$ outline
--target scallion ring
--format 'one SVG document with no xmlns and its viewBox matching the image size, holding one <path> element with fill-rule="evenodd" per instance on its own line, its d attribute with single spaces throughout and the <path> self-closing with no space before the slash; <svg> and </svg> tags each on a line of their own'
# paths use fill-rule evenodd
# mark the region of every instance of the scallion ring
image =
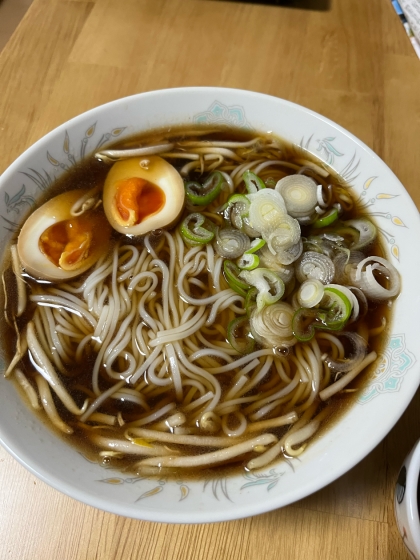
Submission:
<svg viewBox="0 0 420 560">
<path fill-rule="evenodd" d="M 242 256 L 238 258 L 237 263 L 238 267 L 242 270 L 252 270 L 258 267 L 259 265 L 259 259 L 258 255 L 251 253 L 245 252 Z"/>
<path fill-rule="evenodd" d="M 287 176 L 279 180 L 274 189 L 281 194 L 284 200 L 289 215 L 296 218 L 303 218 L 312 214 L 318 202 L 317 191 L 317 183 L 311 178 L 304 175 L 297 174 Z"/>
<path fill-rule="evenodd" d="M 233 349 L 242 354 L 247 354 L 253 352 L 255 345 L 255 341 L 251 334 L 250 325 L 248 317 L 239 317 L 230 322 L 227 328 L 227 338 Z"/>
<path fill-rule="evenodd" d="M 248 193 L 255 193 L 262 189 L 266 188 L 265 184 L 256 174 L 249 170 L 248 170 L 243 173 L 243 178 Z"/>
<path fill-rule="evenodd" d="M 333 262 L 330 258 L 323 254 L 312 251 L 305 251 L 296 266 L 296 276 L 299 282 L 303 283 L 306 279 L 313 278 L 320 280 L 323 284 L 327 284 L 331 283 L 334 277 L 335 269 Z"/>
<path fill-rule="evenodd" d="M 195 206 L 206 206 L 215 200 L 220 193 L 225 180 L 222 174 L 216 170 L 210 174 L 202 185 L 195 181 L 186 182 L 185 187 L 186 197 L 191 204 Z"/>
<path fill-rule="evenodd" d="M 216 236 L 215 251 L 221 256 L 225 258 L 237 258 L 250 248 L 251 243 L 249 237 L 244 233 L 234 228 L 219 228 L 216 232 Z"/>
<path fill-rule="evenodd" d="M 247 293 L 251 286 L 245 281 L 239 278 L 239 275 L 241 271 L 237 265 L 233 262 L 229 260 L 225 260 L 223 264 L 224 274 L 230 288 L 236 292 L 244 297 L 248 294 Z"/>
<path fill-rule="evenodd" d="M 353 308 L 352 301 L 343 293 L 345 292 L 327 285 L 324 289 L 324 297 L 320 304 L 321 308 L 327 311 L 325 318 L 325 325 L 330 330 L 341 330 L 350 317 Z"/>
<path fill-rule="evenodd" d="M 293 345 L 297 342 L 292 330 L 292 320 L 294 315 L 294 311 L 291 305 L 285 302 L 277 302 L 272 305 L 265 307 L 260 311 L 254 309 L 251 315 L 250 320 L 251 331 L 258 342 L 263 346 L 276 348 L 279 347 L 289 347 Z"/>
<path fill-rule="evenodd" d="M 208 220 L 200 213 L 191 213 L 183 221 L 180 228 L 181 235 L 186 243 L 190 245 L 195 246 L 210 243 L 214 237 L 214 232 L 215 226 L 212 222 Z M 207 227 L 202 227 L 204 225 Z"/>
<path fill-rule="evenodd" d="M 301 307 L 312 308 L 318 305 L 321 301 L 324 296 L 324 286 L 319 280 L 315 279 L 308 279 L 300 285 L 297 295 L 297 299 Z"/>
<path fill-rule="evenodd" d="M 316 228 L 322 228 L 330 225 L 335 222 L 338 218 L 338 212 L 337 208 L 333 207 L 333 208 L 326 212 L 313 223 L 313 227 Z"/>
<path fill-rule="evenodd" d="M 250 271 L 243 270 L 245 271 L 240 272 L 239 277 L 250 285 L 251 285 L 258 289 L 258 294 L 256 299 L 258 311 L 267 305 L 273 304 L 283 296 L 285 290 L 285 286 L 283 281 L 278 274 L 271 270 L 262 268 L 257 268 Z"/>
</svg>

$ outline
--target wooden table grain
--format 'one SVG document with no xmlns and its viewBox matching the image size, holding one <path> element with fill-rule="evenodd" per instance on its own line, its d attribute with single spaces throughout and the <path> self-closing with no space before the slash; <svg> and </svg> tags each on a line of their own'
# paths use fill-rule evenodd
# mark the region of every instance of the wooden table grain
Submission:
<svg viewBox="0 0 420 560">
<path fill-rule="evenodd" d="M 0 173 L 24 150 L 49 130 L 81 112 L 118 97 L 165 87 L 213 85 L 248 89 L 278 96 L 304 105 L 340 123 L 370 146 L 395 172 L 420 208 L 419 160 L 420 120 L 420 65 L 389 0 L 331 0 L 326 11 L 211 0 L 35 0 L 23 20 L 0 55 Z M 9 454 L 0 448 L 0 560 L 130 560 L 243 559 L 402 560 L 408 558 L 398 533 L 393 514 L 393 489 L 400 464 L 420 434 L 420 392 L 387 438 L 362 462 L 330 486 L 289 507 L 244 520 L 210 525 L 169 525 L 137 521 L 105 513 L 71 499 L 48 487 L 19 465 Z"/>
</svg>

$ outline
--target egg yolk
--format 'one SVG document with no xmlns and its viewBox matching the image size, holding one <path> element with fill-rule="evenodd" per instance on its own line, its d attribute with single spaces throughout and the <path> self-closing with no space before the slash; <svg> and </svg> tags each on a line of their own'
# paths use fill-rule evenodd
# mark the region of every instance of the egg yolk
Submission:
<svg viewBox="0 0 420 560">
<path fill-rule="evenodd" d="M 93 230 L 95 226 L 95 221 L 84 216 L 59 222 L 46 229 L 40 237 L 39 244 L 41 251 L 56 265 L 66 270 L 74 268 L 88 258 L 93 239 Z"/>
<path fill-rule="evenodd" d="M 120 218 L 125 226 L 132 226 L 140 223 L 146 218 L 161 210 L 165 204 L 166 198 L 164 191 L 156 185 L 138 177 L 133 177 L 128 179 L 122 180 L 116 184 L 115 207 Z"/>
</svg>

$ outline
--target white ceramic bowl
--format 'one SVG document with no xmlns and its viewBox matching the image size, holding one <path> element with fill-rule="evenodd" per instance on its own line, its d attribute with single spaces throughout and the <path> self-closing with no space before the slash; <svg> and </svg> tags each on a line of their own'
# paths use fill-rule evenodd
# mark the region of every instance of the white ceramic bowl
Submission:
<svg viewBox="0 0 420 560">
<path fill-rule="evenodd" d="M 420 472 L 420 439 L 406 458 L 400 470 L 395 490 L 394 499 L 394 509 L 398 527 L 404 543 L 411 557 L 415 560 L 420 560 L 420 525 L 418 495 L 418 487 Z"/>
<path fill-rule="evenodd" d="M 228 520 L 266 512 L 298 500 L 323 487 L 347 471 L 368 454 L 392 428 L 410 401 L 419 384 L 419 369 L 417 363 L 420 357 L 417 326 L 420 300 L 418 277 L 420 258 L 416 240 L 420 239 L 419 215 L 407 192 L 386 165 L 364 144 L 340 126 L 307 109 L 283 100 L 247 91 L 212 88 L 188 88 L 150 92 L 119 100 L 92 110 L 62 125 L 41 139 L 12 164 L 0 179 L 0 244 L 4 249 L 18 225 L 20 213 L 26 212 L 26 204 L 39 197 L 50 181 L 86 155 L 125 137 L 157 127 L 196 123 L 225 124 L 261 131 L 270 131 L 300 146 L 329 164 L 351 185 L 354 194 L 376 220 L 389 258 L 403 276 L 403 289 L 396 303 L 390 336 L 374 376 L 350 411 L 324 435 L 308 446 L 301 458 L 293 462 L 293 469 L 285 463 L 279 463 L 262 472 L 206 482 L 176 481 L 130 478 L 88 462 L 73 448 L 68 446 L 40 422 L 21 401 L 9 380 L 0 379 L 0 438 L 4 447 L 37 476 L 59 490 L 83 502 L 114 513 L 147 520 L 169 522 L 207 522 Z"/>
</svg>

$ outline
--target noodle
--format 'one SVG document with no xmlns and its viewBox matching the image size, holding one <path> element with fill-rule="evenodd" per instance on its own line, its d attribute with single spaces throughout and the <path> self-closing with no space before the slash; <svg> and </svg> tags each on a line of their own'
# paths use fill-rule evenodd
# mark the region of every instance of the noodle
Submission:
<svg viewBox="0 0 420 560">
<path fill-rule="evenodd" d="M 83 276 L 43 284 L 28 278 L 29 296 L 26 302 L 17 250 L 13 250 L 13 269 L 19 280 L 19 313 L 12 318 L 25 328 L 17 341 L 17 351 L 6 374 L 13 373 L 35 409 L 40 401 L 51 424 L 71 438 L 81 434 L 97 455 L 136 473 L 178 473 L 184 469 L 200 469 L 233 463 L 251 470 L 263 468 L 281 456 L 298 457 L 331 413 L 330 401 L 342 398 L 342 390 L 378 356 L 371 340 L 381 334 L 390 321 L 384 316 L 387 302 L 377 304 L 381 327 L 373 326 L 355 312 L 341 321 L 345 306 L 360 310 L 354 293 L 328 281 L 320 282 L 322 262 L 314 259 L 309 268 L 318 270 L 315 282 L 304 292 L 305 265 L 299 254 L 314 254 L 337 264 L 337 276 L 345 277 L 350 266 L 346 283 L 363 292 L 359 262 L 379 250 L 371 239 L 370 246 L 351 248 L 360 231 L 344 222 L 355 215 L 351 195 L 329 176 L 329 172 L 279 141 L 259 136 L 242 141 L 218 139 L 214 132 L 208 139 L 156 138 L 149 146 L 129 147 L 139 157 L 158 153 L 199 189 L 204 177 L 217 173 L 222 183 L 214 197 L 201 207 L 195 190 L 173 230 L 156 229 L 140 237 L 113 235 L 109 248 Z M 296 210 L 282 190 L 286 211 L 278 210 L 277 181 L 293 177 L 315 178 L 314 203 L 309 211 Z M 102 159 L 98 173 L 103 183 L 109 160 L 124 157 L 124 149 L 98 153 Z M 73 206 L 81 216 L 100 196 L 98 188 L 93 195 L 84 194 Z M 270 207 L 251 222 L 249 207 L 258 195 Z M 336 231 L 323 225 L 327 213 L 341 212 Z M 264 222 L 287 213 L 278 231 L 271 223 L 264 239 Z M 314 303 L 302 303 L 320 285 L 324 295 Z M 202 225 L 193 221 L 188 231 L 179 226 L 190 215 L 202 218 Z M 213 234 L 223 228 L 234 234 L 225 242 Z M 288 241 L 292 226 L 300 231 L 299 241 Z M 241 242 L 240 258 L 225 256 Z M 194 238 L 204 230 L 210 239 L 199 242 Z M 268 307 L 274 313 L 270 320 L 263 314 Z M 301 325 L 295 318 L 304 310 Z M 267 328 L 279 329 L 268 337 Z M 379 275 L 386 269 L 380 260 Z M 274 261 L 281 254 L 284 261 Z"/>
</svg>

